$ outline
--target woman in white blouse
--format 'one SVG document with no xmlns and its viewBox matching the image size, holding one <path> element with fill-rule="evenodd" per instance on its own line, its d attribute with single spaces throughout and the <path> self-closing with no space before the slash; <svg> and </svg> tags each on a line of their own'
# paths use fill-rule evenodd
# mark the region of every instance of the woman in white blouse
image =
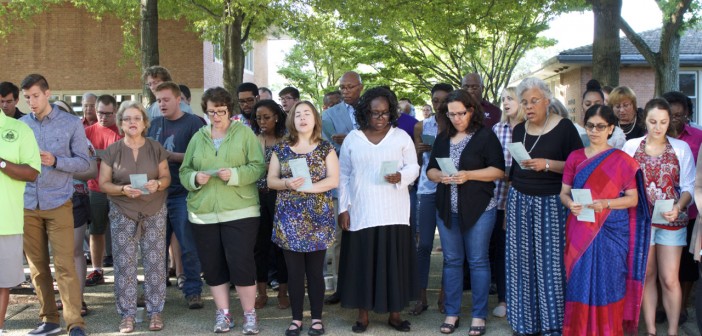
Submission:
<svg viewBox="0 0 702 336">
<path fill-rule="evenodd" d="M 395 127 L 398 118 L 397 99 L 393 92 L 383 87 L 369 89 L 360 99 L 355 115 L 359 128 L 348 134 L 340 150 L 339 224 L 344 231 L 342 237 L 338 288 L 342 307 L 359 309 L 357 320 L 352 330 L 357 333 L 365 332 L 369 322 L 368 311 L 372 310 L 378 313 L 390 313 L 388 324 L 397 331 L 410 332 L 410 322 L 401 320 L 399 312 L 418 295 L 418 285 L 414 276 L 416 265 L 415 245 L 409 223 L 410 205 L 408 186 L 419 174 L 419 167 L 413 142 L 407 133 Z"/>
<path fill-rule="evenodd" d="M 671 118 L 671 107 L 663 98 L 654 98 L 646 104 L 643 115 L 648 134 L 643 137 L 635 138 L 626 142 L 622 150 L 638 161 L 644 176 L 645 190 L 653 220 L 642 306 L 648 334 L 656 334 L 655 314 L 658 297 L 656 286 L 656 279 L 660 280 L 662 291 L 662 299 L 668 319 L 667 335 L 677 335 L 682 297 L 681 289 L 678 275 L 682 250 L 687 244 L 687 207 L 691 204 L 695 179 L 695 168 L 691 150 L 686 142 L 666 136 Z M 675 205 L 660 214 L 663 220 L 656 222 L 657 215 L 653 213 L 656 200 L 672 200 Z"/>
</svg>

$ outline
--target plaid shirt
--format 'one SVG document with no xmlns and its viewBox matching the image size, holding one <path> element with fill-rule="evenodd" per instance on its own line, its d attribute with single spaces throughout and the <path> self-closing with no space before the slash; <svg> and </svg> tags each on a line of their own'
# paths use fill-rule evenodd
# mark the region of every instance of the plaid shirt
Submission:
<svg viewBox="0 0 702 336">
<path fill-rule="evenodd" d="M 508 150 L 506 145 L 512 142 L 512 130 L 508 122 L 499 122 L 492 127 L 493 131 L 497 136 L 502 145 L 505 162 L 505 172 L 508 172 L 512 163 L 512 157 Z M 494 193 L 497 203 L 497 208 L 504 211 L 506 203 L 509 185 L 504 179 L 495 180 L 496 186 Z"/>
</svg>

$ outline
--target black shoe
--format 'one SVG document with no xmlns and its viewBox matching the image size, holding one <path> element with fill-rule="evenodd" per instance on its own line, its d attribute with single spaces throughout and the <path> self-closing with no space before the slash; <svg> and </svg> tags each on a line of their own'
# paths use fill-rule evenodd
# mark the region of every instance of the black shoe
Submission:
<svg viewBox="0 0 702 336">
<path fill-rule="evenodd" d="M 388 321 L 388 325 L 395 329 L 396 331 L 405 332 L 409 332 L 411 329 L 410 325 L 412 324 L 409 321 L 405 320 L 404 321 L 400 321 L 396 324 L 389 320 Z"/>
<path fill-rule="evenodd" d="M 285 336 L 300 336 L 302 328 L 302 325 L 297 326 L 293 321 L 285 332 Z M 294 326 L 296 328 L 290 329 L 290 327 L 292 327 Z"/>
<path fill-rule="evenodd" d="M 340 297 L 338 294 L 338 292 L 336 292 L 324 299 L 324 303 L 327 304 L 333 305 L 334 304 L 338 304 L 340 301 Z"/>
<path fill-rule="evenodd" d="M 365 325 L 358 321 L 356 321 L 354 325 L 352 327 L 352 331 L 355 333 L 362 333 L 366 331 L 368 326 L 368 324 L 365 324 Z"/>
<path fill-rule="evenodd" d="M 103 259 L 103 267 L 113 267 L 113 257 L 111 256 L 105 256 Z"/>
</svg>

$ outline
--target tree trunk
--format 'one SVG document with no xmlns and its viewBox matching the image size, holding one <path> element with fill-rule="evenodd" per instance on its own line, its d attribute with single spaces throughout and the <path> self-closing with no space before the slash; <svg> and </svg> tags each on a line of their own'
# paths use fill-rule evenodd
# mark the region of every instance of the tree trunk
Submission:
<svg viewBox="0 0 702 336">
<path fill-rule="evenodd" d="M 141 46 L 142 60 L 141 65 L 143 74 L 145 69 L 151 66 L 160 64 L 159 63 L 158 30 L 158 0 L 141 0 Z M 149 103 L 153 102 L 155 98 L 150 90 L 146 85 L 142 85 L 142 89 L 144 100 L 148 100 Z"/>
<path fill-rule="evenodd" d="M 591 0 L 594 16 L 593 64 L 593 72 L 592 77 L 600 82 L 603 86 L 608 85 L 614 87 L 619 86 L 619 74 L 621 59 L 621 55 L 619 33 L 619 19 L 621 14 L 622 0 Z"/>
<path fill-rule="evenodd" d="M 680 37 L 684 32 L 684 28 L 674 32 L 664 28 L 661 37 L 661 48 L 658 54 L 658 63 L 656 67 L 655 97 L 661 96 L 666 92 L 679 90 L 679 65 Z"/>
<path fill-rule="evenodd" d="M 231 22 L 223 25 L 224 32 L 223 41 L 223 81 L 225 89 L 233 95 L 236 95 L 236 89 L 243 79 L 244 63 L 244 56 L 242 36 L 242 30 L 243 18 L 241 14 L 235 14 Z"/>
</svg>

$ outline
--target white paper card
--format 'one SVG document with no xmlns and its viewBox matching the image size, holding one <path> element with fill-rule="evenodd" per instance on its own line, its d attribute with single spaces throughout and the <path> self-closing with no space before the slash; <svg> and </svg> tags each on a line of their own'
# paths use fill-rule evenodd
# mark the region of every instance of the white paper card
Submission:
<svg viewBox="0 0 702 336">
<path fill-rule="evenodd" d="M 398 169 L 399 161 L 395 160 L 391 161 L 384 161 L 381 163 L 380 172 L 380 180 L 385 183 L 389 183 L 385 180 L 385 176 L 390 174 L 394 174 L 398 172 Z"/>
<path fill-rule="evenodd" d="M 294 178 L 302 177 L 305 179 L 303 185 L 296 190 L 301 191 L 309 190 L 312 186 L 312 182 L 310 172 L 305 158 L 299 158 L 297 159 L 289 160 L 288 163 Z"/>
<path fill-rule="evenodd" d="M 656 200 L 654 206 L 652 218 L 652 224 L 669 224 L 669 222 L 663 217 L 662 213 L 672 211 L 674 204 L 674 199 L 668 199 L 664 200 Z"/>
<path fill-rule="evenodd" d="M 207 170 L 202 172 L 202 173 L 206 174 L 210 176 L 216 176 L 218 174 L 219 170 L 220 169 L 215 169 L 211 170 Z"/>
<path fill-rule="evenodd" d="M 139 190 L 144 194 L 150 194 L 150 192 L 146 189 L 144 185 L 147 183 L 148 179 L 146 174 L 130 174 L 130 179 L 131 187 Z"/>
<path fill-rule="evenodd" d="M 523 167 L 521 162 L 525 160 L 530 160 L 531 158 L 523 144 L 524 143 L 518 142 L 515 142 L 507 144 L 507 148 L 510 153 L 523 170 L 527 168 Z"/>
<path fill-rule="evenodd" d="M 585 206 L 593 204 L 592 195 L 590 189 L 571 189 L 572 197 L 574 202 L 582 205 L 583 207 L 580 213 L 577 217 L 578 221 L 589 222 L 595 222 L 595 213 L 594 209 L 588 208 Z"/>
<path fill-rule="evenodd" d="M 438 163 L 443 174 L 449 176 L 456 174 L 458 171 L 455 166 L 452 159 L 450 158 L 437 158 L 437 163 Z"/>
</svg>

